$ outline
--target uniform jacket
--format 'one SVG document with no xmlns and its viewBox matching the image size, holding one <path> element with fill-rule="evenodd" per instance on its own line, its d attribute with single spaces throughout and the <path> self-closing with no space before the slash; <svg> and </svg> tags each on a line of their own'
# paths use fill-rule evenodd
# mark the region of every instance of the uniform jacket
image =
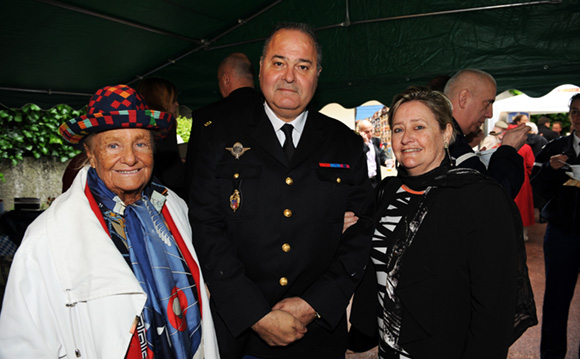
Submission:
<svg viewBox="0 0 580 359">
<path fill-rule="evenodd" d="M 512 146 L 499 146 L 490 159 L 489 165 L 487 169 L 474 152 L 465 139 L 465 137 L 458 123 L 453 118 L 454 130 L 456 133 L 456 140 L 449 148 L 451 156 L 456 160 L 457 167 L 467 168 L 471 168 L 488 175 L 498 181 L 510 196 L 513 200 L 517 196 L 524 180 L 525 171 L 522 157 L 517 152 Z"/>
<path fill-rule="evenodd" d="M 455 188 L 432 188 L 426 196 L 425 205 L 428 211 L 403 259 L 400 276 L 396 291 L 402 306 L 402 319 L 399 343 L 413 358 L 445 359 L 460 358 L 505 359 L 508 347 L 511 343 L 514 333 L 514 320 L 516 309 L 517 252 L 518 242 L 523 248 L 523 240 L 517 210 L 501 188 L 493 181 L 471 183 Z M 351 323 L 357 330 L 370 336 L 377 332 L 377 312 L 378 302 L 374 268 L 370 266 L 371 272 L 365 275 L 365 280 L 356 293 L 351 314 Z M 491 212 L 494 216 L 493 225 L 488 220 Z M 392 194 L 389 190 L 384 199 Z M 381 219 L 378 212 L 376 220 Z"/>
<path fill-rule="evenodd" d="M 31 224 L 20 247 L 16 254 L 11 268 L 0 318 L 0 358 L 75 358 L 77 350 L 81 358 L 94 358 L 121 359 L 125 357 L 132 335 L 130 331 L 136 317 L 141 314 L 146 300 L 146 295 L 133 273 L 95 215 L 84 192 L 86 184 L 87 167 L 79 172 L 71 188 L 55 200 L 49 208 Z M 170 190 L 166 205 L 193 257 L 197 261 L 196 255 L 191 243 L 191 232 L 187 219 L 187 207 L 183 201 Z M 201 290 L 205 358 L 218 358 L 216 339 L 206 291 Z M 200 275 L 200 286 L 205 286 Z"/>
<path fill-rule="evenodd" d="M 559 154 L 566 154 L 568 158 L 567 162 L 573 164 L 580 164 L 580 157 L 576 156 L 576 153 L 573 147 L 573 137 L 576 133 L 572 133 L 571 135 L 554 140 L 547 144 L 537 156 L 531 182 L 535 191 L 547 201 L 541 212 L 542 217 L 546 218 L 551 224 L 571 235 L 580 235 L 580 188 L 573 186 L 564 186 L 563 184 L 571 178 L 566 173 L 566 169 L 553 170 L 549 163 L 550 157 Z"/>
<path fill-rule="evenodd" d="M 316 112 L 310 111 L 301 138 L 289 163 L 261 103 L 254 107 L 248 106 L 233 117 L 220 119 L 208 127 L 196 162 L 195 173 L 190 191 L 192 225 L 194 229 L 194 240 L 217 313 L 226 324 L 216 323 L 221 350 L 229 350 L 230 345 L 245 344 L 251 354 L 259 357 L 322 358 L 343 356 L 346 346 L 345 310 L 353 290 L 362 276 L 369 253 L 372 230 L 370 218 L 364 218 L 366 204 L 371 196 L 362 138 L 339 122 Z M 311 324 L 304 338 L 286 348 L 270 348 L 249 327 L 269 312 L 272 306 L 284 298 L 298 296 L 307 301 L 322 317 Z M 346 210 L 354 211 L 360 218 L 358 223 L 341 235 Z M 231 148 L 238 142 L 246 149 L 238 159 L 226 148 Z M 235 190 L 239 190 L 240 206 L 234 212 L 231 197 Z"/>
<path fill-rule="evenodd" d="M 226 97 L 218 101 L 195 110 L 192 114 L 192 125 L 190 139 L 188 143 L 186 159 L 186 176 L 187 190 L 193 176 L 194 162 L 199 150 L 200 141 L 203 137 L 204 128 L 211 125 L 214 121 L 218 121 L 222 118 L 236 115 L 240 109 L 255 103 L 259 103 L 263 102 L 263 98 L 261 94 L 257 92 L 254 88 L 248 87 L 242 87 L 233 91 Z"/>
</svg>

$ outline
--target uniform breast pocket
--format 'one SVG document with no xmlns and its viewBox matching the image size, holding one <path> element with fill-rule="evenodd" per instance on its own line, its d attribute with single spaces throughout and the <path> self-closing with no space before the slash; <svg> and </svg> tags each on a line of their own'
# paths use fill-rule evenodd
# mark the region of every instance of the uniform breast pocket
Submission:
<svg viewBox="0 0 580 359">
<path fill-rule="evenodd" d="M 220 194 L 224 213 L 229 217 L 233 219 L 245 219 L 253 217 L 256 213 L 259 196 L 259 186 L 258 184 L 261 171 L 261 165 L 239 162 L 241 163 L 222 163 L 218 164 L 216 178 L 219 182 L 220 186 Z"/>
<path fill-rule="evenodd" d="M 354 184 L 354 177 L 352 169 L 348 168 L 339 168 L 317 167 L 316 171 L 319 182 L 319 189 L 316 193 L 317 197 L 317 210 L 319 218 L 323 221 L 330 222 L 343 222 L 349 192 Z"/>
</svg>

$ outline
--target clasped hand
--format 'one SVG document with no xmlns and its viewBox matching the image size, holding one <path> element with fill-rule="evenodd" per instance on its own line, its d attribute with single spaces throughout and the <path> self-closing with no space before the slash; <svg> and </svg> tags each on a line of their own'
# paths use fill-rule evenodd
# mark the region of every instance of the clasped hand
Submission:
<svg viewBox="0 0 580 359">
<path fill-rule="evenodd" d="M 314 309 L 305 301 L 298 297 L 292 297 L 284 299 L 276 304 L 271 311 L 252 326 L 252 328 L 269 346 L 285 346 L 302 338 L 307 331 L 306 326 L 312 322 L 316 316 Z"/>
</svg>

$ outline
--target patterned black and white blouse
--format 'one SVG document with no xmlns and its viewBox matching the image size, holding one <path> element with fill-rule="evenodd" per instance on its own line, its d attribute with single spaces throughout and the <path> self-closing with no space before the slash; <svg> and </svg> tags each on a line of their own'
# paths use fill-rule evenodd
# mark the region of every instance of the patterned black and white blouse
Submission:
<svg viewBox="0 0 580 359">
<path fill-rule="evenodd" d="M 412 243 L 415 233 L 426 214 L 426 209 L 420 211 L 412 217 L 407 216 L 415 211 L 422 200 L 425 191 L 414 191 L 403 184 L 389 201 L 388 206 L 384 209 L 373 236 L 371 257 L 375 266 L 378 285 L 378 298 L 382 311 L 378 318 L 379 333 L 380 337 L 379 354 L 380 359 L 385 357 L 385 348 L 390 348 L 405 358 L 411 358 L 398 343 L 401 324 L 401 304 L 395 292 L 398 282 L 404 253 Z"/>
</svg>

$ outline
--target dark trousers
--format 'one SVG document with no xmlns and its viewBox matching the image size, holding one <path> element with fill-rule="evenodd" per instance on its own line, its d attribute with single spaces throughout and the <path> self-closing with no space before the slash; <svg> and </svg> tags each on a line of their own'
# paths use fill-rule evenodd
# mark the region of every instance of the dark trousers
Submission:
<svg viewBox="0 0 580 359">
<path fill-rule="evenodd" d="M 573 236 L 562 231 L 548 223 L 544 239 L 544 250 L 546 281 L 543 308 L 541 335 L 541 345 L 540 350 L 542 359 L 565 359 L 567 348 L 567 326 L 569 309 L 578 277 L 580 265 L 580 236 Z"/>
</svg>

